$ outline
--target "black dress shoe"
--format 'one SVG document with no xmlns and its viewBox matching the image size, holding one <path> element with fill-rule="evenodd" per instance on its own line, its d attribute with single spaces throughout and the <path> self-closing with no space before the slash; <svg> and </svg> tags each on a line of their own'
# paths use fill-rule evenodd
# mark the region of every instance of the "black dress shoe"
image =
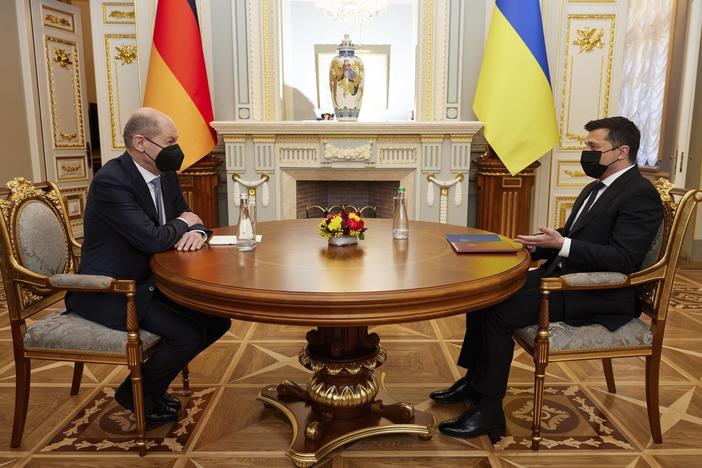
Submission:
<svg viewBox="0 0 702 468">
<path fill-rule="evenodd" d="M 479 396 L 472 388 L 466 377 L 463 377 L 457 380 L 450 388 L 436 391 L 430 393 L 430 398 L 438 403 L 447 404 L 462 402 L 470 400 L 474 405 L 479 400 Z"/>
<path fill-rule="evenodd" d="M 164 400 L 159 400 L 149 412 L 145 414 L 145 421 L 150 424 L 162 424 L 166 422 L 178 420 L 178 412 L 166 404 Z M 121 406 L 130 411 L 134 412 L 133 396 L 121 387 L 115 392 L 115 399 Z"/>
<path fill-rule="evenodd" d="M 149 413 L 145 415 L 145 419 L 148 424 L 156 425 L 161 424 L 172 421 L 176 421 L 178 418 L 178 412 L 173 408 L 169 406 L 162 400 L 156 404 L 154 408 Z"/>
<path fill-rule="evenodd" d="M 182 406 L 180 400 L 177 398 L 167 393 L 164 393 L 162 397 L 162 401 L 168 406 L 176 411 L 180 411 Z"/>
<path fill-rule="evenodd" d="M 458 417 L 440 423 L 438 427 L 439 431 L 444 434 L 455 437 L 471 438 L 487 434 L 494 445 L 506 432 L 506 425 L 504 413 L 502 413 L 498 416 L 486 416 L 479 407 L 475 407 L 468 410 Z"/>
</svg>

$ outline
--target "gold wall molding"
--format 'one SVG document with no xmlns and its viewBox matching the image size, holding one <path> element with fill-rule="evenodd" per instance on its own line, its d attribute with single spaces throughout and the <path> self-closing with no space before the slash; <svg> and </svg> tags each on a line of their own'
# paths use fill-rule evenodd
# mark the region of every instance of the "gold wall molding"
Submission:
<svg viewBox="0 0 702 468">
<path fill-rule="evenodd" d="M 72 14 L 43 5 L 42 7 L 43 21 L 44 26 L 73 33 L 75 32 L 74 19 Z"/>
<path fill-rule="evenodd" d="M 136 45 L 124 44 L 123 45 L 115 47 L 116 52 L 115 59 L 120 61 L 122 65 L 127 65 L 133 63 L 137 58 L 137 49 Z"/>
<path fill-rule="evenodd" d="M 70 156 L 68 157 L 56 157 L 57 180 L 61 182 L 66 181 L 84 180 L 87 179 L 87 171 L 84 156 Z"/>
<path fill-rule="evenodd" d="M 116 40 L 133 40 L 136 44 L 136 34 L 106 34 L 104 38 L 105 44 L 105 52 L 110 121 L 112 147 L 115 149 L 125 149 L 123 142 L 118 141 L 118 137 L 121 137 L 121 113 L 119 103 L 119 91 L 116 76 L 112 75 L 118 71 L 112 67 L 111 45 L 111 41 Z M 137 59 L 137 49 L 136 45 L 126 44 L 120 44 L 113 49 L 118 52 L 114 56 L 115 61 L 119 60 L 124 65 L 131 63 Z M 127 55 L 123 57 L 122 51 Z M 126 59 L 131 61 L 125 63 Z"/>
<path fill-rule="evenodd" d="M 69 41 L 46 35 L 45 40 L 45 56 L 49 86 L 49 96 L 53 143 L 55 148 L 80 148 L 85 147 L 82 103 L 80 85 L 80 69 L 78 61 L 78 51 L 76 42 Z M 59 116 L 57 97 L 55 68 L 52 63 L 52 54 L 59 67 L 71 73 L 71 77 L 73 100 L 73 117 L 75 125 L 75 131 L 60 129 L 58 120 Z M 64 59 L 56 57 L 56 50 L 62 50 L 58 55 L 70 57 L 70 63 L 64 67 Z M 72 135 L 75 134 L 75 138 L 71 138 L 67 143 L 64 135 Z M 59 48 L 67 47 L 69 51 Z"/>
<path fill-rule="evenodd" d="M 102 15 L 104 24 L 131 24 L 135 23 L 135 18 L 136 16 L 134 8 L 134 2 L 104 2 L 102 5 Z"/>
<path fill-rule="evenodd" d="M 575 201 L 577 197 L 573 196 L 557 196 L 553 198 L 555 202 L 554 219 L 553 228 L 563 227 L 573 207 Z"/>
<path fill-rule="evenodd" d="M 602 39 L 604 35 L 604 29 L 599 28 L 588 28 L 586 29 L 577 29 L 576 32 L 577 39 L 571 43 L 579 47 L 579 52 L 591 53 L 596 48 L 603 48 L 604 46 Z"/>
<path fill-rule="evenodd" d="M 424 62 L 425 71 L 423 81 L 425 86 L 423 99 L 422 112 L 421 116 L 423 120 L 432 120 L 433 106 L 433 61 L 434 57 L 433 53 L 434 21 L 434 11 L 435 9 L 434 0 L 426 0 L 420 3 L 424 5 L 423 16 L 426 20 L 423 30 L 427 31 L 425 41 L 420 40 L 420 47 L 425 47 L 425 58 Z"/>
<path fill-rule="evenodd" d="M 571 34 L 575 22 L 609 21 L 608 39 L 605 43 L 606 47 L 606 56 L 601 57 L 598 83 L 597 116 L 589 116 L 587 120 L 594 118 L 601 118 L 608 115 L 613 63 L 615 28 L 616 30 L 616 14 L 568 14 L 566 22 L 566 27 L 560 106 L 560 125 L 559 150 L 572 151 L 585 149 L 584 141 L 585 136 L 570 129 L 572 106 L 571 99 L 573 95 L 573 73 L 575 56 L 571 54 L 570 46 L 575 40 Z M 598 29 L 589 25 L 584 29 Z M 603 36 L 608 35 L 605 30 Z"/>
</svg>

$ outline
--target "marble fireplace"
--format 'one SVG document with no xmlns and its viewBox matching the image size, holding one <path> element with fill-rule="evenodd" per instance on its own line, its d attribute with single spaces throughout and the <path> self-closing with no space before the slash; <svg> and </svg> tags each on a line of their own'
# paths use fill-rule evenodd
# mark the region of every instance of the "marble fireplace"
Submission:
<svg viewBox="0 0 702 468">
<path fill-rule="evenodd" d="M 368 186 L 374 197 L 391 197 L 392 189 L 387 187 L 405 186 L 408 199 L 408 212 L 411 219 L 466 225 L 468 201 L 468 172 L 470 168 L 470 146 L 473 136 L 481 127 L 481 122 L 465 121 L 404 122 L 242 121 L 222 122 L 217 121 L 212 123 L 225 145 L 227 180 L 228 215 L 232 224 L 238 217 L 238 194 L 245 191 L 256 198 L 258 221 L 298 218 L 309 200 L 302 195 L 298 201 L 298 183 L 302 187 L 314 182 L 347 183 L 342 193 L 354 192 L 360 186 Z"/>
</svg>

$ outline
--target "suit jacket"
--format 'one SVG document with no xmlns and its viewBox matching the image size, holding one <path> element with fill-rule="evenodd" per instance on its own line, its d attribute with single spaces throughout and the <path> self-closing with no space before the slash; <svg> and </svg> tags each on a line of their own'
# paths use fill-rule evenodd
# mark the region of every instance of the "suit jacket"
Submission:
<svg viewBox="0 0 702 468">
<path fill-rule="evenodd" d="M 119 279 L 133 279 L 137 282 L 136 304 L 138 316 L 142 319 L 155 293 L 154 281 L 149 263 L 152 254 L 169 250 L 189 230 L 208 230 L 203 226 L 189 226 L 177 217 L 181 212 L 190 211 L 182 194 L 177 175 L 173 172 L 161 174 L 161 184 L 166 223 L 159 226 L 155 204 L 144 179 L 130 155 L 126 152 L 118 158 L 111 160 L 98 171 L 90 186 L 84 216 L 84 239 L 81 252 L 80 273 L 110 276 Z M 115 329 L 126 330 L 126 296 L 117 294 L 93 293 L 73 293 L 66 296 L 66 305 L 68 309 L 86 318 Z"/>
<path fill-rule="evenodd" d="M 621 175 L 607 188 L 587 213 L 582 213 L 574 225 L 574 218 L 594 187 L 596 180 L 585 187 L 576 200 L 565 227 L 558 231 L 572 240 L 568 258 L 562 259 L 560 275 L 581 272 L 609 271 L 630 274 L 639 269 L 662 221 L 662 208 L 660 196 L 651 183 L 640 174 L 637 166 Z M 609 290 L 572 291 L 564 293 L 565 322 L 576 325 L 598 323 L 614 330 L 640 314 L 633 287 Z M 549 259 L 542 267 L 546 271 L 552 262 L 561 260 L 556 249 L 536 249 L 532 254 L 533 259 Z"/>
</svg>

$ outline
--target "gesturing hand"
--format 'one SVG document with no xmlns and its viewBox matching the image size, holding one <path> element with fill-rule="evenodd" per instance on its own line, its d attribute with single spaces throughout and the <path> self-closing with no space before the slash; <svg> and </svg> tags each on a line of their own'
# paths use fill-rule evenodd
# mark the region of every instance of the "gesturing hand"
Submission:
<svg viewBox="0 0 702 468">
<path fill-rule="evenodd" d="M 201 232 L 194 231 L 190 231 L 185 233 L 175 245 L 174 248 L 180 251 L 192 251 L 199 250 L 204 245 L 205 241 L 204 237 Z"/>
<path fill-rule="evenodd" d="M 540 225 L 539 229 L 540 233 L 535 235 L 518 235 L 515 241 L 516 241 L 524 245 L 527 249 L 531 249 L 535 247 L 544 248 L 551 248 L 559 250 L 563 247 L 564 240 L 563 236 L 557 231 Z"/>
</svg>

